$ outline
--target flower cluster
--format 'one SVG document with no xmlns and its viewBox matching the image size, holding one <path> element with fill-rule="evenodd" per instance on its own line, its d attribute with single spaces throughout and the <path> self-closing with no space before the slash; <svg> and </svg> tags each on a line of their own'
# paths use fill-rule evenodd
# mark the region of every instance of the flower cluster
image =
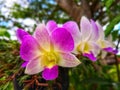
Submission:
<svg viewBox="0 0 120 90">
<path fill-rule="evenodd" d="M 16 34 L 18 39 L 21 44 L 20 49 L 20 55 L 24 62 L 22 65 L 22 67 L 26 67 L 25 72 L 25 73 L 30 75 L 40 73 L 38 72 L 42 72 L 42 77 L 47 80 L 52 80 L 58 77 L 58 66 L 67 67 L 74 67 L 80 64 L 81 63 L 75 55 L 76 54 L 81 54 L 84 56 L 89 58 L 90 60 L 94 61 L 98 60 L 96 58 L 97 56 L 100 52 L 102 50 L 110 52 L 116 53 L 116 52 L 113 48 L 112 44 L 108 41 L 105 40 L 104 33 L 102 28 L 100 24 L 91 20 L 90 21 L 85 17 L 83 16 L 81 19 L 80 26 L 80 30 L 76 22 L 72 21 L 69 21 L 65 23 L 60 27 L 56 24 L 56 22 L 52 20 L 47 22 L 47 24 L 40 24 L 37 26 L 35 31 L 33 35 L 31 35 L 23 30 L 24 29 L 18 29 Z"/>
<path fill-rule="evenodd" d="M 90 60 L 95 61 L 98 59 L 96 58 L 98 54 L 99 54 L 101 50 L 113 53 L 115 53 L 113 54 L 117 53 L 117 50 L 114 50 L 113 45 L 110 41 L 106 40 L 105 39 L 104 32 L 102 27 L 99 23 L 94 21 L 95 20 L 90 19 L 92 20 L 89 20 L 85 17 L 84 16 L 81 18 L 80 27 L 80 31 L 78 25 L 73 21 L 69 21 L 64 24 L 63 27 L 67 29 L 67 31 L 69 31 L 73 37 L 75 42 L 74 54 L 75 53 L 82 53 L 82 55 L 89 58 Z"/>
</svg>

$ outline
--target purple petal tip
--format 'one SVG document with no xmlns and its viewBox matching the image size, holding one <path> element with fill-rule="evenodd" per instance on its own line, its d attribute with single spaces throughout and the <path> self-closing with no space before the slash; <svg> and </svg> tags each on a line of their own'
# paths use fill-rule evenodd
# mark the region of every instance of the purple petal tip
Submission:
<svg viewBox="0 0 120 90">
<path fill-rule="evenodd" d="M 21 67 L 23 68 L 27 66 L 28 62 L 26 62 L 26 61 L 22 63 Z"/>
<path fill-rule="evenodd" d="M 53 80 L 57 78 L 58 76 L 58 66 L 53 66 L 52 68 L 48 68 L 46 67 L 42 73 L 42 77 L 46 80 Z"/>
<path fill-rule="evenodd" d="M 102 49 L 104 50 L 111 53 L 116 54 L 118 53 L 118 50 L 111 48 L 113 47 L 110 47 Z"/>
<path fill-rule="evenodd" d="M 29 35 L 26 31 L 20 28 L 18 29 L 17 29 L 16 33 L 17 39 L 18 37 L 19 42 L 22 42 L 23 38 L 25 35 Z"/>
<path fill-rule="evenodd" d="M 88 57 L 90 60 L 94 61 L 98 60 L 97 59 L 92 52 L 90 53 L 84 53 L 83 56 Z"/>
</svg>

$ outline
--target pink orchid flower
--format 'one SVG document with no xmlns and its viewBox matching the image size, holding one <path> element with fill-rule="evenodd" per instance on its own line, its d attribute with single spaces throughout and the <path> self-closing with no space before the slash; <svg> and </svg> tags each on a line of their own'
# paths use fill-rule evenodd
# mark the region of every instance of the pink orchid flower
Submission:
<svg viewBox="0 0 120 90">
<path fill-rule="evenodd" d="M 94 21 L 95 20 L 91 20 L 89 21 L 84 15 L 81 19 L 80 26 L 80 31 L 79 28 L 76 22 L 72 21 L 70 21 L 66 22 L 63 26 L 65 28 L 70 32 L 74 39 L 75 45 L 76 48 L 75 48 L 74 52 L 76 53 L 77 50 L 77 53 L 82 53 L 84 57 L 85 56 L 88 57 L 90 60 L 95 61 L 98 59 L 96 58 L 97 56 L 100 52 L 100 50 L 103 50 L 109 52 L 117 53 L 117 50 L 114 50 L 114 46 L 113 48 L 112 43 L 108 42 L 110 41 L 105 40 L 104 33 L 102 27 L 99 23 Z"/>
<path fill-rule="evenodd" d="M 96 58 L 100 51 L 100 49 L 98 45 L 96 43 L 99 37 L 98 34 L 99 36 L 98 31 L 99 30 L 94 28 L 97 28 L 96 24 L 92 21 L 94 20 L 89 21 L 86 17 L 83 16 L 81 19 L 80 26 L 80 31 L 79 28 L 76 22 L 72 21 L 69 21 L 64 24 L 63 27 L 67 29 L 72 35 L 74 39 L 75 43 L 75 53 L 82 53 L 83 55 L 84 56 L 89 58 L 90 60 L 95 61 L 98 59 Z"/>
<path fill-rule="evenodd" d="M 97 42 L 99 46 L 102 50 L 116 54 L 118 51 L 115 49 L 114 48 L 113 44 L 111 44 L 113 43 L 105 39 L 105 37 L 103 29 L 101 25 L 97 22 L 96 21 L 97 28 L 99 32 L 99 40 L 98 38 Z"/>
<path fill-rule="evenodd" d="M 96 28 L 96 27 L 93 21 L 90 22 L 86 17 L 82 17 L 80 25 L 81 29 L 81 31 L 80 31 L 78 26 L 76 22 L 72 21 L 69 21 L 62 25 L 62 28 L 64 28 L 71 33 L 71 34 L 73 38 L 75 43 L 75 47 L 73 51 L 74 53 L 79 54 L 77 53 L 82 53 L 84 57 L 85 56 L 88 57 L 90 60 L 95 61 L 97 60 L 96 57 L 99 52 L 99 48 L 97 44 L 95 42 L 97 41 L 98 37 L 98 31 L 92 28 Z M 50 21 L 47 23 L 51 23 L 50 27 L 51 26 L 56 27 L 58 27 L 55 21 Z M 52 29 L 48 28 L 51 30 L 55 30 L 51 28 Z M 49 25 L 47 26 L 49 27 Z"/>
<path fill-rule="evenodd" d="M 20 50 L 20 54 L 21 58 L 25 61 L 22 65 L 24 67 L 26 67 L 25 72 L 27 74 L 31 75 L 36 74 L 40 72 L 42 72 L 42 77 L 47 80 L 52 80 L 58 77 L 58 66 L 67 67 L 74 67 L 80 64 L 80 62 L 71 52 L 74 48 L 74 41 L 70 33 L 64 28 L 58 28 L 54 22 L 49 22 L 45 25 L 46 24 L 42 24 L 38 25 L 33 35 L 34 36 L 32 36 L 23 30 L 19 29 L 17 31 L 17 35 L 18 39 L 21 43 Z"/>
</svg>

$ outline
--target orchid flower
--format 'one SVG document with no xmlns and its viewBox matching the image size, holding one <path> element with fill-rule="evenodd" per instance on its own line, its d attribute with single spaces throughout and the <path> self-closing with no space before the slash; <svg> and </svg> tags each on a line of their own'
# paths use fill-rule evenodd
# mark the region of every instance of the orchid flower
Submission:
<svg viewBox="0 0 120 90">
<path fill-rule="evenodd" d="M 85 56 L 88 57 L 90 60 L 95 61 L 96 61 L 97 57 L 96 59 L 97 55 L 101 52 L 99 51 L 102 50 L 109 52 L 117 53 L 117 51 L 113 49 L 113 47 L 112 43 L 108 42 L 110 41 L 105 40 L 104 33 L 102 27 L 99 23 L 94 21 L 94 20 L 91 19 L 90 22 L 84 15 L 81 19 L 80 26 L 80 31 L 78 25 L 73 21 L 69 21 L 64 24 L 63 27 L 67 29 L 70 32 L 74 39 L 75 45 L 76 48 L 75 48 L 74 52 L 76 53 L 75 51 L 82 53 L 84 57 Z"/>
<path fill-rule="evenodd" d="M 70 52 L 73 50 L 74 46 L 74 41 L 70 33 L 64 28 L 58 28 L 54 22 L 49 22 L 45 25 L 46 24 L 42 24 L 38 25 L 33 35 L 33 36 L 22 30 L 21 29 L 17 30 L 17 35 L 18 39 L 21 43 L 20 50 L 20 54 L 21 58 L 26 62 L 23 63 L 23 67 L 26 67 L 25 72 L 27 74 L 31 75 L 36 74 L 40 72 L 42 72 L 42 77 L 47 80 L 52 80 L 58 77 L 58 66 L 67 67 L 74 67 L 80 64 L 80 61 Z"/>
<path fill-rule="evenodd" d="M 23 38 L 25 35 L 29 35 L 30 34 L 26 32 L 22 29 L 20 27 L 17 31 L 16 35 L 19 42 L 22 43 L 23 39 Z"/>
<path fill-rule="evenodd" d="M 93 29 L 97 27 L 96 26 L 92 20 L 91 19 L 91 23 L 86 17 L 82 17 L 80 25 L 81 29 L 81 31 L 80 31 L 78 26 L 76 22 L 73 21 L 69 21 L 62 25 L 62 28 L 64 28 L 71 33 L 71 34 L 73 38 L 75 43 L 75 47 L 73 51 L 73 52 L 77 54 L 78 53 L 82 53 L 84 57 L 85 56 L 88 57 L 90 60 L 95 61 L 96 61 L 96 57 L 98 54 L 100 50 L 96 43 L 95 42 L 97 41 L 98 37 L 98 31 L 95 29 Z M 57 27 L 58 27 L 55 21 L 50 21 L 48 22 L 53 24 L 50 26 Z M 50 29 L 53 30 L 55 29 Z"/>
<path fill-rule="evenodd" d="M 105 40 L 105 37 L 103 29 L 101 25 L 97 22 L 96 21 L 97 28 L 99 32 L 99 40 L 98 38 L 97 42 L 99 46 L 102 50 L 116 54 L 117 52 L 117 50 L 115 50 L 113 45 L 112 42 L 111 42 L 107 40 Z"/>
<path fill-rule="evenodd" d="M 63 27 L 67 29 L 72 35 L 74 39 L 75 43 L 75 50 L 73 50 L 78 52 L 76 53 L 82 53 L 83 55 L 84 56 L 89 58 L 90 60 L 95 61 L 97 60 L 96 56 L 97 56 L 100 50 L 100 49 L 96 43 L 96 41 L 97 41 L 99 37 L 98 34 L 98 30 L 93 28 L 97 28 L 97 27 L 93 21 L 92 20 L 90 21 L 85 17 L 84 16 L 81 18 L 80 27 L 80 31 L 78 25 L 77 26 L 76 22 L 72 21 L 69 21 L 64 24 Z"/>
</svg>

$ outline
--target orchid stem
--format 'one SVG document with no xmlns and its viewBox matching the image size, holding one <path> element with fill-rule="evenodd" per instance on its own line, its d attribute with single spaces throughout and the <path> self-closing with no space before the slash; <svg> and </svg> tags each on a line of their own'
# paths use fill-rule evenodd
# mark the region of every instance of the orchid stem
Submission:
<svg viewBox="0 0 120 90">
<path fill-rule="evenodd" d="M 116 53 L 115 55 L 115 61 L 117 74 L 118 80 L 120 83 L 120 77 L 119 66 L 119 62 L 118 61 Z M 119 34 L 118 41 L 118 42 L 116 46 L 116 50 L 118 50 L 120 41 L 120 36 Z"/>
</svg>

